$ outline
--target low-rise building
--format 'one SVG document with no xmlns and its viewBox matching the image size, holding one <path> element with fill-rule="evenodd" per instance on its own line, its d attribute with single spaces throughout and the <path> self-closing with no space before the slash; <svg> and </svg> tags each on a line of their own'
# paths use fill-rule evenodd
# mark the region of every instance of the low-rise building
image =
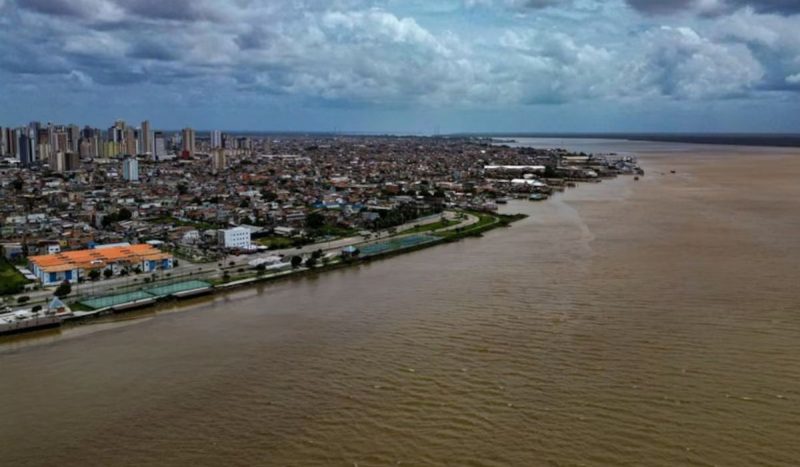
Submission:
<svg viewBox="0 0 800 467">
<path fill-rule="evenodd" d="M 54 285 L 64 281 L 77 281 L 93 270 L 103 270 L 110 269 L 114 274 L 118 274 L 124 269 L 138 269 L 142 272 L 150 272 L 161 269 L 171 269 L 173 265 L 173 257 L 169 253 L 164 253 L 148 244 L 136 244 L 138 245 L 118 246 L 64 252 L 50 255 L 33 256 L 29 258 L 30 268 L 33 273 L 45 286 Z"/>
<path fill-rule="evenodd" d="M 219 230 L 218 233 L 218 242 L 221 247 L 228 249 L 239 249 L 248 250 L 252 248 L 251 241 L 251 233 L 249 229 L 242 227 L 236 227 L 231 229 Z"/>
</svg>

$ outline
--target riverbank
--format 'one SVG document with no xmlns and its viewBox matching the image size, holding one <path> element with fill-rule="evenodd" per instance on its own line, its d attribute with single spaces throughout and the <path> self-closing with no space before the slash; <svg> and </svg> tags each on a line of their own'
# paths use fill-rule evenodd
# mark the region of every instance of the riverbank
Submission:
<svg viewBox="0 0 800 467">
<path fill-rule="evenodd" d="M 86 324 L 97 318 L 155 306 L 166 301 L 181 300 L 198 296 L 219 293 L 260 284 L 301 277 L 312 274 L 318 274 L 375 261 L 473 237 L 478 237 L 491 230 L 508 226 L 528 216 L 521 214 L 502 214 L 473 211 L 464 211 L 461 221 L 442 221 L 427 228 L 423 226 L 410 229 L 405 233 L 365 243 L 360 254 L 321 257 L 316 265 L 288 266 L 270 274 L 262 270 L 238 268 L 239 275 L 231 275 L 227 272 L 219 279 L 205 281 L 194 279 L 188 280 L 184 277 L 178 277 L 169 284 L 159 283 L 148 287 L 142 286 L 121 293 L 84 297 L 70 302 L 74 314 L 64 318 L 64 324 Z"/>
</svg>

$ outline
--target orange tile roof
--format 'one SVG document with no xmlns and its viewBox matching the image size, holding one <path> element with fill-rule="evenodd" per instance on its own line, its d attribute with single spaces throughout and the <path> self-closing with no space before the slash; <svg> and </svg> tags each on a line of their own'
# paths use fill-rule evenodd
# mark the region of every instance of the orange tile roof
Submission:
<svg viewBox="0 0 800 467">
<path fill-rule="evenodd" d="M 96 269 L 105 268 L 108 264 L 119 262 L 138 263 L 145 260 L 156 260 L 171 259 L 172 255 L 162 252 L 149 244 L 139 244 L 135 245 L 63 252 L 55 254 L 29 257 L 29 261 L 45 272 L 60 272 L 75 269 Z"/>
</svg>

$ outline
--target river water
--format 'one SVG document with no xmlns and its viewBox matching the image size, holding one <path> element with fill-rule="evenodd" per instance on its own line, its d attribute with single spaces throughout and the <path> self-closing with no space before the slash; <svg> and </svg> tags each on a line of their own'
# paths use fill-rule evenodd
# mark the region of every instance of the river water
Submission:
<svg viewBox="0 0 800 467">
<path fill-rule="evenodd" d="M 797 465 L 800 455 L 800 157 L 798 151 L 764 149 L 617 142 L 617 150 L 639 153 L 647 175 L 637 182 L 630 177 L 579 186 L 542 203 L 514 202 L 504 209 L 531 216 L 507 229 L 495 230 L 480 238 L 428 249 L 353 268 L 237 291 L 112 321 L 0 342 L 0 465 L 21 466 L 273 465 L 320 466 L 445 465 L 459 466 L 612 465 Z"/>
</svg>

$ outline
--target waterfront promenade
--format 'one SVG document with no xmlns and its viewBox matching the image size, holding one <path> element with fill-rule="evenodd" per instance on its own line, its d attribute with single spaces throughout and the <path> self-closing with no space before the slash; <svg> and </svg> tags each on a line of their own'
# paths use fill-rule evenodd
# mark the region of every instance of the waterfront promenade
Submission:
<svg viewBox="0 0 800 467">
<path fill-rule="evenodd" d="M 368 236 L 360 235 L 307 245 L 302 247 L 276 250 L 247 255 L 231 255 L 218 262 L 208 263 L 193 263 L 187 260 L 180 260 L 177 266 L 171 270 L 149 275 L 118 277 L 102 280 L 85 282 L 73 285 L 73 292 L 65 299 L 70 303 L 83 303 L 98 297 L 120 296 L 137 293 L 142 289 L 155 287 L 161 284 L 171 284 L 200 279 L 214 282 L 222 280 L 226 274 L 235 276 L 254 275 L 254 269 L 248 264 L 255 260 L 276 256 L 292 257 L 297 256 L 305 257 L 319 251 L 326 255 L 338 255 L 342 249 L 351 246 L 362 248 L 392 239 L 407 237 L 406 232 L 417 230 L 444 220 L 457 223 L 431 231 L 431 233 L 443 233 L 461 229 L 466 229 L 479 222 L 479 218 L 474 214 L 452 211 L 446 211 L 441 214 L 424 217 L 391 229 L 387 229 L 375 232 Z M 27 305 L 43 304 L 52 298 L 55 287 L 49 287 L 43 289 L 10 297 L 12 302 L 19 296 L 27 296 L 31 298 Z M 263 274 L 248 279 L 267 280 L 307 271 L 311 268 L 302 267 Z M 137 303 L 142 306 L 150 305 L 156 301 L 153 297 L 140 297 L 131 295 L 131 299 L 124 302 L 113 304 L 119 309 Z M 95 314 L 96 310 L 75 312 L 77 317 Z M 142 281 L 148 276 L 152 282 L 146 284 Z M 99 308 L 103 311 L 111 306 Z"/>
</svg>

